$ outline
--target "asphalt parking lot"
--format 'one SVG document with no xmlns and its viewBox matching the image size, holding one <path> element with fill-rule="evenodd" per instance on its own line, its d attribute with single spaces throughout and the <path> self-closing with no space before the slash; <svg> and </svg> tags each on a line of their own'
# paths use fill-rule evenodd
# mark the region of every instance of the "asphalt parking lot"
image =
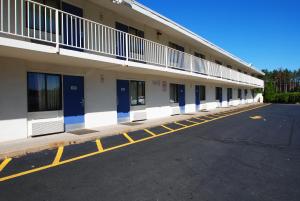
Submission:
<svg viewBox="0 0 300 201">
<path fill-rule="evenodd" d="M 164 125 L 93 141 L 27 155 L 19 158 L 8 159 L 0 162 L 0 200 L 43 200 L 47 201 L 70 200 L 135 201 L 164 201 L 205 200 L 251 201 L 255 200 L 264 201 L 300 201 L 300 105 L 266 105 L 259 108 L 251 108 L 212 115 Z"/>
</svg>

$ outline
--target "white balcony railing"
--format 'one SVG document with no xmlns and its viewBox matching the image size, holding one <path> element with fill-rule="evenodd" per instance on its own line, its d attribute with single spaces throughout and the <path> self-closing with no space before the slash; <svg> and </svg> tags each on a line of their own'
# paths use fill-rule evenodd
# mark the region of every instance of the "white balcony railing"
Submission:
<svg viewBox="0 0 300 201">
<path fill-rule="evenodd" d="M 54 45 L 58 48 L 65 48 L 97 54 L 104 55 L 120 59 L 139 62 L 156 65 L 166 68 L 172 68 L 201 74 L 248 84 L 260 87 L 265 86 L 262 80 L 226 67 L 171 48 L 146 39 L 129 34 L 104 25 L 84 18 L 79 17 L 51 7 L 29 0 L 0 0 L 0 33 L 13 36 L 20 38 L 28 39 L 32 42 L 41 42 L 44 44 Z"/>
</svg>

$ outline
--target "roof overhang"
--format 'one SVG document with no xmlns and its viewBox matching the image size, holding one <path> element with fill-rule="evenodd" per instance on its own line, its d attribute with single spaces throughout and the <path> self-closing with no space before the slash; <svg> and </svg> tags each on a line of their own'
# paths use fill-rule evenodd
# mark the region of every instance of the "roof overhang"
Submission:
<svg viewBox="0 0 300 201">
<path fill-rule="evenodd" d="M 260 70 L 259 70 L 250 64 L 246 62 L 234 55 L 225 50 L 210 42 L 202 37 L 182 26 L 173 21 L 166 17 L 141 4 L 133 0 L 120 0 L 118 1 L 122 1 L 125 3 L 129 3 L 131 8 L 137 12 L 138 12 L 146 16 L 175 30 L 183 34 L 200 43 L 208 47 L 225 56 L 237 62 L 248 69 L 257 73 L 261 75 L 266 75 Z"/>
</svg>

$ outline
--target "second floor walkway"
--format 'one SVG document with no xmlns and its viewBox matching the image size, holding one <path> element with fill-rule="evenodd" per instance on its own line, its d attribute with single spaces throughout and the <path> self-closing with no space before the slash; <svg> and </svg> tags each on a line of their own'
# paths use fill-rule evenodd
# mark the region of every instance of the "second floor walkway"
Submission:
<svg viewBox="0 0 300 201">
<path fill-rule="evenodd" d="M 1 37 L 6 37 L 24 40 L 30 42 L 56 47 L 58 53 L 60 48 L 104 56 L 109 58 L 123 60 L 126 62 L 135 62 L 139 64 L 147 64 L 156 66 L 162 69 L 169 68 L 191 73 L 204 75 L 210 77 L 219 78 L 226 81 L 227 80 L 249 85 L 253 87 L 262 88 L 264 85 L 263 81 L 255 77 L 224 66 L 155 42 L 146 39 L 141 36 L 131 34 L 121 28 L 116 29 L 85 18 L 80 17 L 81 13 L 71 13 L 57 9 L 29 0 L 1 0 L 0 21 L 0 29 Z"/>
</svg>

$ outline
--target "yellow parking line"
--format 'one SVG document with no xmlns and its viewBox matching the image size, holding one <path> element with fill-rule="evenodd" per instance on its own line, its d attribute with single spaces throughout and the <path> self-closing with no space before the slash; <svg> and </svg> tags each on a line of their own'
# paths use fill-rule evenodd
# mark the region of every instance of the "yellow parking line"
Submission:
<svg viewBox="0 0 300 201">
<path fill-rule="evenodd" d="M 202 121 L 206 121 L 206 120 L 199 117 L 194 117 L 194 118 Z"/>
<path fill-rule="evenodd" d="M 217 117 L 214 117 L 210 115 L 211 116 L 206 116 L 203 118 L 213 119 Z"/>
<path fill-rule="evenodd" d="M 103 152 L 104 150 L 104 149 L 100 140 L 101 139 L 97 139 L 96 142 L 97 147 L 99 152 Z"/>
<path fill-rule="evenodd" d="M 188 126 L 177 122 L 172 122 L 175 124 L 185 127 L 186 127 Z"/>
<path fill-rule="evenodd" d="M 54 160 L 52 164 L 54 164 L 55 165 L 60 163 L 60 160 L 63 153 L 64 147 L 62 146 L 60 146 L 57 151 L 57 153 Z"/>
<path fill-rule="evenodd" d="M 198 124 L 200 122 L 196 122 L 191 120 L 184 120 L 191 123 Z"/>
<path fill-rule="evenodd" d="M 198 117 L 194 117 L 191 119 L 200 120 L 202 119 L 196 118 Z M 198 121 L 197 123 L 199 123 Z"/>
<path fill-rule="evenodd" d="M 123 133 L 123 136 L 131 143 L 135 142 L 134 141 L 127 133 Z"/>
<path fill-rule="evenodd" d="M 162 125 L 160 126 L 170 131 L 171 131 L 175 130 L 164 125 Z"/>
<path fill-rule="evenodd" d="M 213 114 L 209 116 L 218 117 L 223 115 L 221 115 L 217 114 Z"/>
<path fill-rule="evenodd" d="M 249 111 L 264 107 L 271 105 L 272 104 L 267 104 L 263 105 L 247 109 L 247 110 L 240 111 L 224 116 L 202 122 L 188 126 L 179 128 L 175 130 L 171 131 L 168 131 L 160 134 L 154 135 L 149 137 L 134 141 L 133 143 L 127 143 L 123 144 L 113 147 L 105 149 L 103 152 L 99 152 L 99 151 L 83 155 L 73 158 L 65 160 L 55 164 L 53 162 L 52 164 L 33 169 L 18 173 L 0 178 L 0 182 L 1 182 L 19 177 L 26 175 L 44 170 L 58 166 L 62 165 L 82 159 L 93 156 L 98 155 L 102 153 L 110 151 L 125 147 L 133 144 L 143 142 L 152 139 L 156 138 L 169 134 L 179 131 L 184 130 L 188 128 L 203 124 L 209 122 L 238 114 L 248 111 Z M 150 130 L 144 129 L 147 133 L 148 130 L 151 133 L 152 133 Z"/>
<path fill-rule="evenodd" d="M 157 136 L 158 135 L 153 132 L 147 129 L 144 129 L 144 131 L 153 136 Z"/>
<path fill-rule="evenodd" d="M 13 158 L 6 158 L 0 165 L 0 172 L 3 170 L 12 159 Z"/>
</svg>

